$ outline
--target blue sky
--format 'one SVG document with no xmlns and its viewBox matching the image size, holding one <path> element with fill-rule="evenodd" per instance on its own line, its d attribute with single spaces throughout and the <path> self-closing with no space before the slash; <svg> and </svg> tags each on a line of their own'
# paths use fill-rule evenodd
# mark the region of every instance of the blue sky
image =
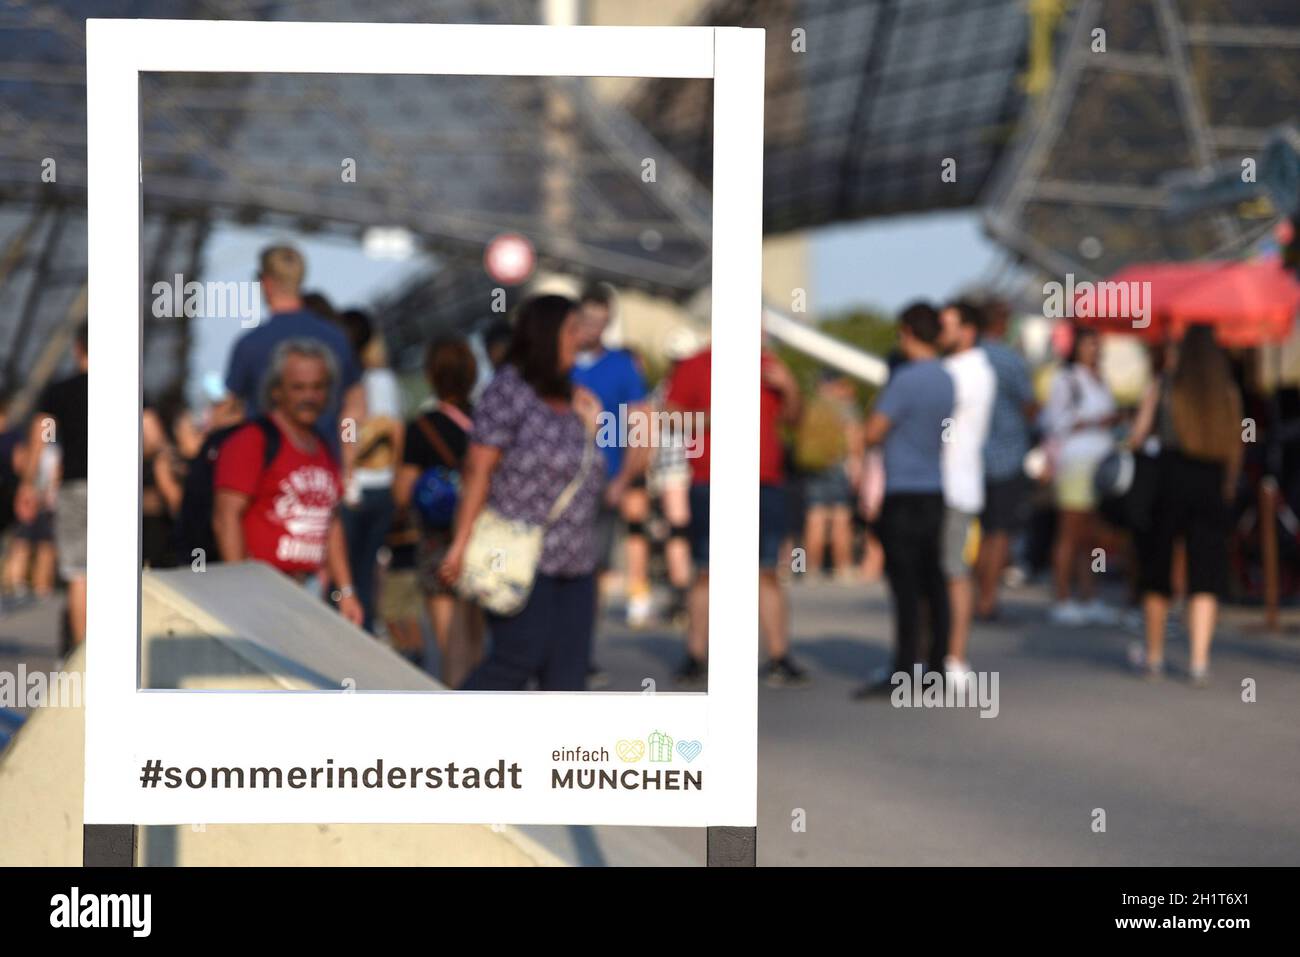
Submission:
<svg viewBox="0 0 1300 957">
<path fill-rule="evenodd" d="M 824 228 L 811 233 L 810 264 L 811 300 L 819 313 L 836 312 L 860 305 L 893 312 L 914 298 L 944 299 L 985 276 L 997 259 L 997 247 L 982 236 L 976 212 L 963 210 L 875 220 Z M 292 237 L 309 261 L 305 288 L 322 292 L 339 308 L 366 304 L 377 295 L 395 288 L 427 267 L 429 260 L 419 257 L 404 262 L 370 259 L 355 242 L 337 239 Z M 247 281 L 255 269 L 257 253 L 268 243 L 286 238 L 284 232 L 246 227 L 225 227 L 215 231 L 205 253 L 204 278 L 210 281 Z M 197 387 L 203 376 L 222 376 L 229 349 L 241 331 L 237 322 L 217 320 L 195 324 L 190 381 Z"/>
<path fill-rule="evenodd" d="M 811 262 L 812 300 L 819 313 L 834 312 L 857 306 L 873 306 L 893 313 L 914 299 L 944 300 L 986 277 L 998 259 L 998 247 L 982 235 L 977 214 L 973 209 L 874 220 L 825 228 L 813 233 Z"/>
</svg>

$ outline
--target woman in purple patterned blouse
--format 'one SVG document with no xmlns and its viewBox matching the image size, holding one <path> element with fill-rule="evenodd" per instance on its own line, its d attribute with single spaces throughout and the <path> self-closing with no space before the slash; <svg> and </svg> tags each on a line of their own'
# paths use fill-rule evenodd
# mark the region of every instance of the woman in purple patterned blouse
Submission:
<svg viewBox="0 0 1300 957">
<path fill-rule="evenodd" d="M 569 375 L 576 353 L 577 304 L 562 296 L 549 295 L 531 298 L 520 307 L 506 359 L 476 404 L 470 449 L 464 467 L 455 536 L 439 574 L 450 583 L 459 576 L 471 527 L 486 503 L 504 516 L 543 525 L 553 504 L 586 461 L 586 473 L 570 503 L 546 530 L 535 582 L 526 606 L 514 616 L 487 615 L 492 641 L 488 657 L 461 686 L 467 690 L 522 690 L 534 679 L 540 690 L 584 691 L 594 623 L 596 547 L 594 526 L 603 483 L 603 456 L 584 453 L 593 442 L 600 403 L 589 391 L 572 386 Z"/>
</svg>

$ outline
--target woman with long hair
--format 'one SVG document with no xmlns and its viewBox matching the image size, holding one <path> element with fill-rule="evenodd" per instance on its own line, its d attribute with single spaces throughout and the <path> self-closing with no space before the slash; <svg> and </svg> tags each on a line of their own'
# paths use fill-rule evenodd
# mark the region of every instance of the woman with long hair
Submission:
<svg viewBox="0 0 1300 957">
<path fill-rule="evenodd" d="M 1148 387 L 1129 443 L 1134 449 L 1154 434 L 1160 442 L 1153 528 L 1139 546 L 1146 646 L 1136 660 L 1150 679 L 1163 674 L 1165 629 L 1169 605 L 1174 542 L 1181 537 L 1186 546 L 1190 674 L 1194 685 L 1205 686 L 1209 679 L 1209 654 L 1217 616 L 1218 598 L 1226 587 L 1229 561 L 1230 505 L 1240 471 L 1243 448 L 1241 437 L 1242 401 L 1226 355 L 1215 340 L 1210 326 L 1190 326 L 1180 344 L 1173 369 Z"/>
<path fill-rule="evenodd" d="M 585 689 L 595 616 L 596 516 L 604 483 L 604 464 L 594 445 L 600 403 L 590 391 L 572 385 L 570 378 L 579 343 L 577 304 L 563 296 L 542 294 L 521 304 L 503 363 L 477 402 L 451 544 L 439 573 L 447 585 L 459 578 L 474 521 L 487 504 L 503 517 L 545 527 L 536 573 L 526 605 L 514 615 L 486 614 L 492 643 L 487 657 L 461 686 L 468 690 L 523 690 L 534 680 L 539 690 L 580 691 Z M 552 521 L 551 510 L 570 487 L 574 492 Z"/>
</svg>

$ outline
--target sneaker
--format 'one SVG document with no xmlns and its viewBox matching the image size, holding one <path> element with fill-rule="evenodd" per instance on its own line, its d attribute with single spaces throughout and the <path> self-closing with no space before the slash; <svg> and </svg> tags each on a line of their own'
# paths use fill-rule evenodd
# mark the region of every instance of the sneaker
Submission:
<svg viewBox="0 0 1300 957">
<path fill-rule="evenodd" d="M 1203 689 L 1208 687 L 1210 683 L 1210 673 L 1208 667 L 1203 667 L 1199 668 L 1193 668 L 1189 671 L 1191 683 L 1194 688 Z"/>
<path fill-rule="evenodd" d="M 705 684 L 707 680 L 707 663 L 698 660 L 688 654 L 684 661 L 673 674 L 673 683 L 680 686 L 697 686 Z"/>
<path fill-rule="evenodd" d="M 1082 626 L 1088 622 L 1088 616 L 1083 606 L 1072 600 L 1067 600 L 1054 605 L 1049 612 L 1049 617 L 1052 623 L 1074 627 Z"/>
<path fill-rule="evenodd" d="M 782 658 L 769 660 L 760 670 L 760 676 L 769 687 L 800 687 L 808 685 L 811 679 L 805 670 L 801 669 L 788 655 Z"/>
<path fill-rule="evenodd" d="M 1003 584 L 1010 588 L 1019 588 L 1025 585 L 1029 578 L 1027 572 L 1021 567 L 1017 565 L 1010 565 L 1004 571 L 1002 575 L 1002 580 Z"/>
<path fill-rule="evenodd" d="M 627 603 L 627 623 L 629 627 L 636 629 L 648 627 L 651 622 L 653 614 L 653 603 L 651 593 L 647 590 L 642 593 L 630 596 Z"/>
<path fill-rule="evenodd" d="M 593 663 L 588 667 L 587 678 L 587 690 L 598 690 L 609 686 L 611 682 L 610 674 L 604 670 L 598 665 Z"/>
<path fill-rule="evenodd" d="M 968 674 L 972 671 L 969 662 L 962 660 L 950 655 L 944 657 L 944 671 L 946 676 L 964 676 Z"/>
<path fill-rule="evenodd" d="M 1127 651 L 1128 664 L 1148 681 L 1155 681 L 1163 677 L 1164 669 L 1164 660 L 1147 660 L 1145 645 L 1137 642 L 1129 643 Z"/>
</svg>

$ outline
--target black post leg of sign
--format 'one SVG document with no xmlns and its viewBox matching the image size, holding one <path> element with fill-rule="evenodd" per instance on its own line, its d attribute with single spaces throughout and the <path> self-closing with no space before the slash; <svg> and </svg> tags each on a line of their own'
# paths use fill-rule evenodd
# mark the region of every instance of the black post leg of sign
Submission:
<svg viewBox="0 0 1300 957">
<path fill-rule="evenodd" d="M 135 863 L 137 836 L 137 827 L 132 824 L 120 825 L 86 824 L 83 828 L 83 867 L 133 867 Z"/>
<path fill-rule="evenodd" d="M 707 828 L 706 847 L 707 866 L 756 867 L 756 827 L 711 826 Z"/>
</svg>

